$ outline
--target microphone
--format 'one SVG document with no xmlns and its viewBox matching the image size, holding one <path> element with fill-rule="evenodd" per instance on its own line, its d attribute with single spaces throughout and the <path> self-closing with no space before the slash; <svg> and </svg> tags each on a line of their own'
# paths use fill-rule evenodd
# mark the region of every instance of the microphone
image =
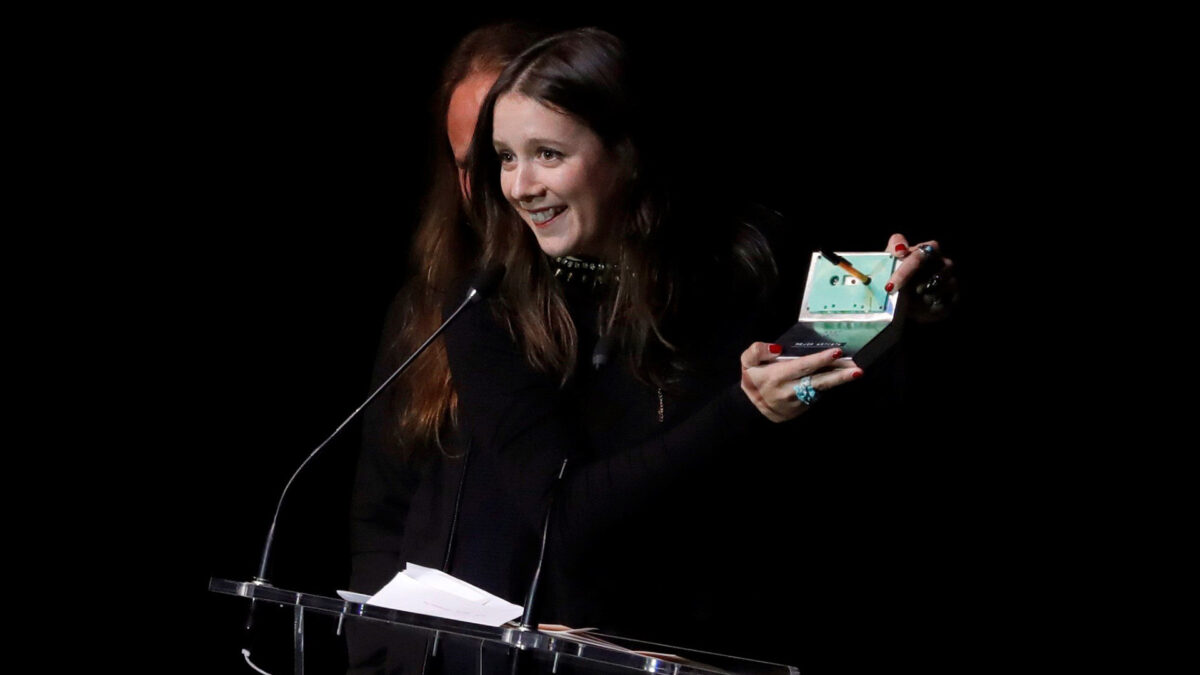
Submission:
<svg viewBox="0 0 1200 675">
<path fill-rule="evenodd" d="M 498 285 L 506 271 L 504 265 L 496 265 L 483 270 L 477 274 L 467 293 L 467 300 L 473 302 L 477 302 L 483 297 L 491 293 Z"/>
<path fill-rule="evenodd" d="M 268 532 L 257 573 L 253 580 L 255 585 L 270 585 L 266 575 L 268 566 L 269 557 L 282 504 L 290 487 L 303 468 L 367 406 L 387 388 L 450 324 L 454 322 L 467 305 L 475 303 L 494 290 L 503 276 L 505 269 L 501 264 L 481 271 L 473 280 L 463 301 L 429 338 L 393 372 L 329 436 L 314 449 L 295 471 L 287 482 L 279 500 Z M 251 624 L 251 619 L 247 620 L 247 630 Z M 253 600 L 251 610 L 253 613 Z"/>
</svg>

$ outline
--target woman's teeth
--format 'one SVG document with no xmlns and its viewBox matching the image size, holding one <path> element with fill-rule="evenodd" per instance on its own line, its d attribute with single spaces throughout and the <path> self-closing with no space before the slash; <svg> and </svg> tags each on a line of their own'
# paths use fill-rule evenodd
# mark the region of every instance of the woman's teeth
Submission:
<svg viewBox="0 0 1200 675">
<path fill-rule="evenodd" d="M 548 209 L 534 212 L 530 212 L 530 218 L 534 224 L 544 224 L 565 210 L 565 207 L 556 207 Z"/>
</svg>

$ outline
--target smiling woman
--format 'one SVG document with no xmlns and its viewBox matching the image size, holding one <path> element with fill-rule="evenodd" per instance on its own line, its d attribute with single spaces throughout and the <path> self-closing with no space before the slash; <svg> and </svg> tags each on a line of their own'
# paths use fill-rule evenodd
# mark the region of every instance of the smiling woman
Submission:
<svg viewBox="0 0 1200 675">
<path fill-rule="evenodd" d="M 500 187 L 518 213 L 531 228 L 543 252 L 550 256 L 579 255 L 598 257 L 603 256 L 605 223 L 614 216 L 612 206 L 624 181 L 617 159 L 590 128 L 568 114 L 554 110 L 526 96 L 509 92 L 496 101 L 493 134 L 493 141 L 501 166 Z"/>
<path fill-rule="evenodd" d="M 494 296 L 446 331 L 444 343 L 458 400 L 458 430 L 469 455 L 451 572 L 515 603 L 527 597 L 542 546 L 547 560 L 533 613 L 537 620 L 584 626 L 660 642 L 764 656 L 762 627 L 730 628 L 729 616 L 763 616 L 793 601 L 795 570 L 791 560 L 762 554 L 735 593 L 696 592 L 712 586 L 712 562 L 726 555 L 747 565 L 745 552 L 780 544 L 797 513 L 791 498 L 796 459 L 820 454 L 801 451 L 830 446 L 812 435 L 822 417 L 806 415 L 820 396 L 864 374 L 836 348 L 792 360 L 777 360 L 779 345 L 765 343 L 794 324 L 797 309 L 774 295 L 777 269 L 765 225 L 720 216 L 709 198 L 681 199 L 659 149 L 663 134 L 651 132 L 623 43 L 604 31 L 585 29 L 560 33 L 531 46 L 504 69 L 485 98 L 467 160 L 472 220 L 482 227 L 481 266 L 508 270 Z M 804 612 L 818 611 L 808 597 Z"/>
<path fill-rule="evenodd" d="M 792 393 L 798 379 L 809 374 L 818 392 L 850 381 L 862 372 L 833 351 L 778 364 L 768 344 L 752 341 L 775 337 L 786 327 L 764 308 L 776 272 L 765 234 L 750 225 L 705 213 L 706 203 L 677 199 L 657 151 L 661 135 L 649 133 L 625 49 L 617 37 L 587 28 L 555 35 L 526 50 L 502 72 L 484 102 L 468 160 L 473 220 L 483 226 L 482 265 L 504 265 L 508 271 L 486 311 L 472 311 L 446 333 L 447 354 L 460 405 L 460 430 L 471 453 L 462 514 L 455 558 L 490 561 L 507 579 L 478 577 L 490 591 L 516 602 L 525 597 L 545 513 L 550 513 L 546 579 L 535 609 L 539 619 L 690 646 L 718 647 L 721 618 L 731 610 L 754 611 L 748 596 L 695 594 L 706 569 L 699 558 L 645 556 L 646 551 L 682 551 L 701 543 L 733 547 L 741 532 L 714 543 L 699 530 L 716 518 L 743 518 L 762 505 L 745 499 L 750 483 L 729 482 L 742 465 L 731 460 L 744 448 L 767 444 L 777 422 L 796 418 L 809 408 Z M 673 608 L 669 622 L 655 612 L 639 611 L 649 597 Z M 679 495 L 720 495 L 702 503 Z M 776 408 L 769 414 L 758 406 L 766 399 Z M 743 644 L 731 648 L 752 655 L 754 651 Z"/>
</svg>

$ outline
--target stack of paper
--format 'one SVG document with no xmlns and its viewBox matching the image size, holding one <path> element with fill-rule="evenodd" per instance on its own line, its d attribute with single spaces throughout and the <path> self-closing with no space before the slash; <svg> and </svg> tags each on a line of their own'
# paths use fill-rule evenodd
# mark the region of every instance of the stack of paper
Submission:
<svg viewBox="0 0 1200 675">
<path fill-rule="evenodd" d="M 524 610 L 521 606 L 515 605 L 474 586 L 437 570 L 407 563 L 406 568 L 376 594 L 368 600 L 366 604 L 426 615 L 492 626 L 499 626 L 520 616 Z"/>
</svg>

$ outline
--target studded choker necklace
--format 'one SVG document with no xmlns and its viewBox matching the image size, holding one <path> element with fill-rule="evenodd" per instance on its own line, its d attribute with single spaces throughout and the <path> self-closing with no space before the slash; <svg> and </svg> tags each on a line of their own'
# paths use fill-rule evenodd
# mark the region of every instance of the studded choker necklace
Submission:
<svg viewBox="0 0 1200 675">
<path fill-rule="evenodd" d="M 554 276 L 563 283 L 601 285 L 617 278 L 618 265 L 585 260 L 571 256 L 560 256 L 551 259 L 551 265 L 554 269 Z"/>
</svg>

